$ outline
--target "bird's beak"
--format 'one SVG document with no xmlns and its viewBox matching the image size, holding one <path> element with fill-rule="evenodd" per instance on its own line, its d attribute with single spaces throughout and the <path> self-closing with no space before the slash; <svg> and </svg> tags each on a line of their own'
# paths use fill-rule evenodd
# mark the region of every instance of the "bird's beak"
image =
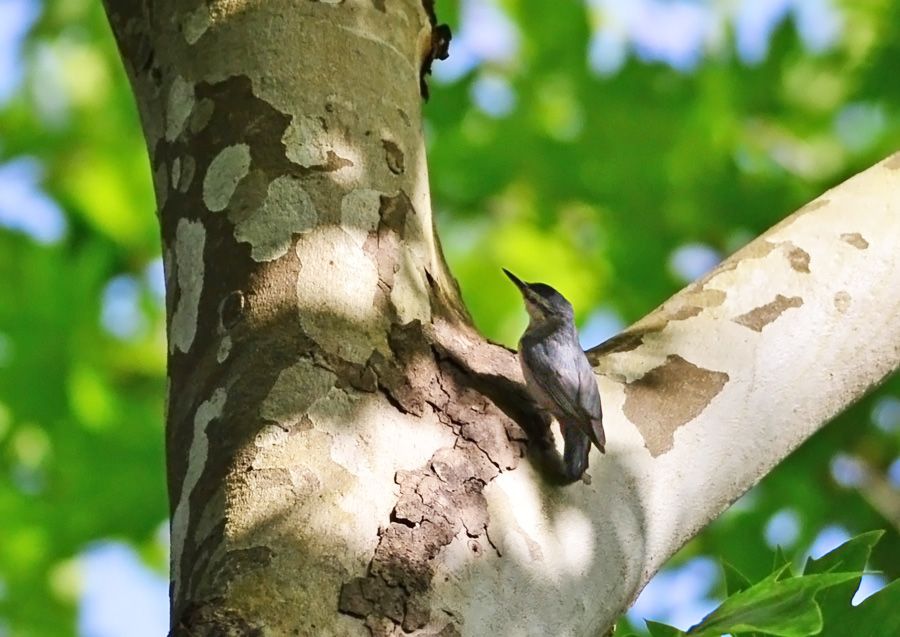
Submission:
<svg viewBox="0 0 900 637">
<path fill-rule="evenodd" d="M 503 267 L 503 271 L 510 280 L 518 287 L 522 294 L 526 294 L 525 293 L 528 287 L 526 283 L 521 280 L 509 271 L 504 268 Z"/>
</svg>

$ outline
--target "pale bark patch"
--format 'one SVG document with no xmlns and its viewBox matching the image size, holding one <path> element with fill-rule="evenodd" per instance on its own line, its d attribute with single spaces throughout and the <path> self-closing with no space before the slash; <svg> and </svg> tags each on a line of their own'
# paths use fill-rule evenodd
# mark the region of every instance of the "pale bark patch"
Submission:
<svg viewBox="0 0 900 637">
<path fill-rule="evenodd" d="M 761 332 L 765 326 L 769 325 L 780 317 L 782 313 L 791 308 L 800 308 L 803 304 L 803 299 L 798 296 L 787 297 L 783 295 L 778 294 L 773 301 L 734 318 L 734 322 L 757 332 Z"/>
<path fill-rule="evenodd" d="M 641 377 L 625 386 L 624 414 L 641 432 L 646 447 L 654 458 L 672 449 L 676 430 L 697 417 L 722 390 L 730 376 L 726 373 L 704 369 L 677 355 L 669 355 L 664 363 L 652 369 Z"/>
<path fill-rule="evenodd" d="M 272 388 L 260 408 L 260 416 L 265 419 L 288 425 L 296 423 L 318 399 L 322 398 L 334 384 L 337 378 L 335 374 L 325 368 L 318 366 L 310 359 L 304 358 L 280 372 Z"/>
<path fill-rule="evenodd" d="M 403 249 L 400 256 L 399 271 L 396 273 L 391 291 L 390 298 L 401 323 L 407 323 L 414 320 L 419 320 L 425 324 L 429 321 L 431 312 L 427 287 L 423 279 L 419 265 L 415 260 L 415 256 L 408 250 Z"/>
<path fill-rule="evenodd" d="M 371 488 L 371 484 L 392 484 L 398 471 L 415 469 L 426 463 L 439 447 L 452 446 L 456 437 L 431 413 L 420 418 L 400 414 L 381 396 L 348 392 L 335 388 L 309 409 L 308 416 L 316 430 L 330 434 L 330 458 L 357 478 L 344 491 L 340 506 L 347 512 L 357 512 L 362 508 L 371 508 L 372 517 L 360 516 L 369 526 L 361 528 L 373 541 L 378 519 L 385 521 L 397 498 L 391 490 L 384 490 L 376 494 Z M 402 446 L 396 444 L 399 439 L 405 441 Z"/>
<path fill-rule="evenodd" d="M 193 84 L 178 74 L 170 87 L 167 101 L 166 116 L 166 126 L 165 137 L 167 141 L 172 142 L 183 132 L 185 124 L 193 108 L 195 100 L 195 89 Z"/>
<path fill-rule="evenodd" d="M 165 162 L 161 162 L 154 171 L 154 177 L 153 181 L 155 189 L 157 204 L 157 215 L 159 215 L 165 206 L 168 196 L 169 183 L 168 168 Z"/>
<path fill-rule="evenodd" d="M 306 116 L 294 116 L 282 137 L 288 159 L 304 167 L 322 164 L 326 161 L 326 155 L 328 148 L 324 141 L 327 134 L 322 120 Z"/>
<path fill-rule="evenodd" d="M 192 156 L 186 154 L 182 159 L 179 179 L 176 187 L 179 192 L 184 193 L 189 189 L 193 179 L 196 167 L 196 163 Z"/>
<path fill-rule="evenodd" d="M 348 234 L 338 227 L 329 226 L 317 228 L 299 239 L 296 249 L 301 264 L 297 284 L 297 293 L 300 321 L 305 332 L 327 351 L 351 362 L 365 363 L 376 348 L 385 349 L 385 329 L 387 318 L 373 307 L 378 286 L 378 274 L 376 266 Z M 333 285 L 333 281 L 342 281 L 340 286 Z"/>
<path fill-rule="evenodd" d="M 190 118 L 188 125 L 190 132 L 195 134 L 203 130 L 209 122 L 215 108 L 215 103 L 210 98 L 201 98 L 195 105 Z"/>
<path fill-rule="evenodd" d="M 343 183 L 352 183 L 364 178 L 363 161 L 359 152 L 350 145 L 343 136 L 327 128 L 324 117 L 294 116 L 282 136 L 282 140 L 285 145 L 287 158 L 303 167 L 312 168 L 327 166 L 333 167 L 334 177 Z"/>
<path fill-rule="evenodd" d="M 308 626 L 332 626 L 336 593 L 347 580 L 365 573 L 398 496 L 392 487 L 396 475 L 423 466 L 438 448 L 454 444 L 454 433 L 431 412 L 420 418 L 399 412 L 381 393 L 360 393 L 334 387 L 307 409 L 308 428 L 291 427 L 284 435 L 273 433 L 276 444 L 256 445 L 252 471 L 248 475 L 286 471 L 288 488 L 258 476 L 242 490 L 240 524 L 228 530 L 237 536 L 252 529 L 255 542 L 274 547 L 276 554 L 267 579 L 284 569 L 308 585 L 335 593 L 322 595 L 322 603 L 308 604 L 308 591 L 295 587 L 282 590 L 278 597 L 286 606 L 301 605 L 305 610 L 302 634 L 320 634 Z M 305 548 L 305 558 L 299 564 L 292 553 L 278 549 L 282 538 L 290 538 L 285 550 L 299 544 Z M 405 596 L 398 596 L 394 615 L 398 622 L 403 618 Z M 244 579 L 242 587 L 265 585 L 267 580 Z M 331 634 L 358 634 L 343 626 Z"/>
<path fill-rule="evenodd" d="M 846 313 L 850 306 L 852 299 L 851 295 L 847 292 L 843 290 L 839 290 L 834 297 L 834 304 L 835 308 L 839 313 L 844 314 Z"/>
<path fill-rule="evenodd" d="M 579 506 L 574 506 L 568 497 L 560 497 L 555 503 L 551 514 L 546 509 L 546 503 L 532 477 L 519 476 L 515 473 L 503 474 L 486 489 L 490 510 L 490 521 L 487 532 L 498 553 L 489 556 L 493 562 L 500 554 L 505 559 L 512 559 L 526 572 L 539 581 L 558 584 L 587 576 L 593 568 L 597 557 L 603 554 L 596 545 L 598 534 L 593 522 Z"/>
<path fill-rule="evenodd" d="M 596 534 L 591 521 L 585 513 L 578 508 L 569 506 L 564 508 L 556 514 L 553 520 L 554 534 L 559 541 L 559 549 L 558 560 L 565 575 L 572 577 L 585 577 L 589 575 L 595 558 L 595 542 Z"/>
<path fill-rule="evenodd" d="M 172 248 L 163 244 L 162 256 L 164 271 L 165 287 L 166 291 L 173 290 L 175 279 L 175 265 L 174 256 Z"/>
<path fill-rule="evenodd" d="M 268 186 L 266 200 L 261 208 L 235 224 L 234 235 L 236 241 L 251 244 L 251 258 L 258 262 L 269 261 L 279 258 L 287 253 L 290 247 L 295 233 L 301 233 L 314 228 L 318 220 L 318 213 L 310 197 L 303 188 L 301 180 L 290 176 L 281 176 L 272 181 Z"/>
<path fill-rule="evenodd" d="M 207 170 L 203 184 L 203 202 L 210 211 L 223 211 L 229 204 L 232 196 L 239 183 L 248 173 L 251 162 L 250 148 L 247 144 L 241 143 L 223 148 L 211 162 Z"/>
<path fill-rule="evenodd" d="M 170 351 L 188 352 L 192 344 L 197 330 L 198 310 L 204 279 L 204 252 L 206 233 L 202 223 L 181 218 L 176 229 L 174 267 L 177 274 L 177 280 L 180 296 L 171 320 Z"/>
<path fill-rule="evenodd" d="M 375 231 L 378 227 L 380 218 L 381 192 L 371 189 L 360 188 L 347 193 L 341 200 L 341 224 L 345 232 L 349 234 L 360 247 L 364 245 L 370 233 Z"/>
<path fill-rule="evenodd" d="M 178 188 L 181 176 L 181 161 L 180 157 L 176 157 L 172 162 L 171 173 L 171 180 L 172 188 L 177 190 Z"/>
<path fill-rule="evenodd" d="M 268 424 L 263 427 L 256 435 L 254 439 L 254 446 L 262 448 L 276 446 L 284 444 L 288 439 L 289 435 L 285 428 L 281 426 L 273 424 Z"/>
<path fill-rule="evenodd" d="M 221 416 L 227 396 L 225 388 L 218 388 L 208 400 L 201 403 L 195 414 L 185 473 L 177 503 L 171 520 L 171 556 L 170 560 L 171 578 L 174 584 L 174 591 L 173 595 L 177 596 L 181 582 L 181 559 L 187 537 L 188 524 L 190 516 L 189 498 L 206 465 L 209 447 L 207 428 L 212 421 Z"/>
<path fill-rule="evenodd" d="M 295 466 L 288 469 L 292 486 L 299 492 L 313 492 L 320 488 L 321 485 L 315 474 L 308 468 L 301 466 Z"/>
<path fill-rule="evenodd" d="M 210 26 L 211 22 L 211 18 L 208 5 L 206 0 L 201 0 L 199 6 L 193 11 L 186 13 L 184 19 L 182 32 L 186 41 L 189 45 L 193 45 L 200 39 Z"/>
<path fill-rule="evenodd" d="M 230 335 L 225 335 L 221 340 L 219 347 L 217 351 L 217 362 L 221 364 L 227 359 L 230 354 L 232 346 L 232 339 Z"/>
</svg>

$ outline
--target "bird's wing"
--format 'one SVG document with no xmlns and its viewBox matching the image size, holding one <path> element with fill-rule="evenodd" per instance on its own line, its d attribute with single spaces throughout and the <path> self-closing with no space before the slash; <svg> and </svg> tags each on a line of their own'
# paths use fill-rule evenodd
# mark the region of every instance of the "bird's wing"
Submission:
<svg viewBox="0 0 900 637">
<path fill-rule="evenodd" d="M 561 365 L 562 361 L 560 357 L 561 351 L 554 341 L 546 340 L 521 350 L 522 361 L 532 371 L 531 375 L 533 380 L 539 387 L 568 418 L 579 418 L 583 416 L 576 402 L 579 391 L 579 386 L 577 368 L 571 364 Z"/>
<path fill-rule="evenodd" d="M 586 357 L 582 353 L 576 364 L 578 371 L 579 385 L 578 402 L 590 420 L 584 423 L 589 426 L 590 430 L 586 432 L 601 451 L 605 451 L 605 434 L 602 424 L 602 411 L 601 400 L 596 378 Z"/>
<path fill-rule="evenodd" d="M 576 369 L 578 374 L 578 397 L 579 406 L 583 409 L 586 414 L 592 418 L 602 418 L 602 410 L 600 397 L 596 378 L 590 365 L 586 357 L 582 353 L 574 363 Z"/>
<path fill-rule="evenodd" d="M 547 361 L 563 361 L 563 351 L 571 356 L 571 346 L 554 338 L 549 338 L 533 347 L 523 349 L 524 362 L 533 370 L 534 380 L 560 410 L 562 418 L 575 424 L 586 433 L 600 450 L 604 450 L 605 438 L 602 428 L 602 418 L 599 393 L 590 365 L 579 348 L 579 356 L 564 365 L 546 366 Z"/>
</svg>

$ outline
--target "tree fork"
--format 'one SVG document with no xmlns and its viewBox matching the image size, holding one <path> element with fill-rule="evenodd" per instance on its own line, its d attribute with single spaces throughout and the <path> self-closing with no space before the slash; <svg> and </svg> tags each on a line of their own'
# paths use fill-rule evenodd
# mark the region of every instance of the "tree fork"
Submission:
<svg viewBox="0 0 900 637">
<path fill-rule="evenodd" d="M 475 334 L 434 235 L 421 126 L 421 78 L 447 41 L 428 4 L 410 0 L 323 2 L 108 2 L 107 11 L 138 103 L 156 189 L 167 283 L 169 386 L 166 433 L 172 545 L 172 630 L 173 634 L 426 635 L 595 635 L 607 628 L 669 556 L 823 423 L 895 368 L 900 358 L 900 288 L 896 283 L 900 228 L 896 207 L 900 159 L 890 158 L 803 208 L 592 355 L 606 408 L 609 453 L 591 456 L 592 481 L 562 488 L 548 479 L 557 460 L 543 420 L 528 408 L 515 355 Z"/>
</svg>

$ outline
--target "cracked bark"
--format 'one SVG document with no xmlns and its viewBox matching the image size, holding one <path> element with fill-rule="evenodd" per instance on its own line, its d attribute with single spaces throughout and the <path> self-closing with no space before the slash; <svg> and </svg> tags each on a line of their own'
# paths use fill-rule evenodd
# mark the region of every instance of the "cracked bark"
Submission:
<svg viewBox="0 0 900 637">
<path fill-rule="evenodd" d="M 107 2 L 107 12 L 135 92 L 154 176 L 166 273 L 170 345 L 167 420 L 168 483 L 172 517 L 172 633 L 178 635 L 260 634 L 285 635 L 595 635 L 606 630 L 668 556 L 836 412 L 897 366 L 900 349 L 898 266 L 900 162 L 895 156 L 808 205 L 617 337 L 590 353 L 605 404 L 609 454 L 591 457 L 592 483 L 558 484 L 559 455 L 545 418 L 531 410 L 513 351 L 484 341 L 474 330 L 441 254 L 431 217 L 420 113 L 424 76 L 445 51 L 449 31 L 438 25 L 431 1 L 246 2 Z"/>
</svg>

